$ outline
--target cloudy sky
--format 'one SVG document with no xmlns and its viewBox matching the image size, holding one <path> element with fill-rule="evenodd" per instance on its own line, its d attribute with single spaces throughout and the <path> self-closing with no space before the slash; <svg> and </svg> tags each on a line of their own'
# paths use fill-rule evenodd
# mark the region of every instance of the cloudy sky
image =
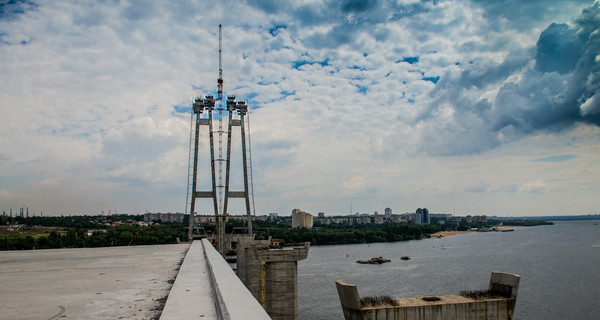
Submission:
<svg viewBox="0 0 600 320">
<path fill-rule="evenodd" d="M 251 108 L 250 121 L 256 214 L 275 212 L 288 216 L 294 208 L 328 215 L 382 212 L 388 206 L 396 213 L 412 212 L 422 206 L 435 213 L 476 214 L 510 216 L 600 213 L 600 2 L 591 0 L 421 1 L 417 0 L 187 1 L 72 1 L 0 0 L 0 211 L 29 207 L 30 214 L 87 214 L 108 213 L 181 212 L 185 210 L 191 101 L 196 95 L 215 94 L 218 71 L 218 25 L 223 24 L 223 73 L 225 94 L 247 100 Z M 207 133 L 202 132 L 200 190 L 209 185 Z M 234 154 L 232 189 L 241 189 L 240 152 Z M 233 199 L 231 214 L 243 214 L 243 202 Z M 213 213 L 209 202 L 198 201 L 200 213 Z"/>
</svg>

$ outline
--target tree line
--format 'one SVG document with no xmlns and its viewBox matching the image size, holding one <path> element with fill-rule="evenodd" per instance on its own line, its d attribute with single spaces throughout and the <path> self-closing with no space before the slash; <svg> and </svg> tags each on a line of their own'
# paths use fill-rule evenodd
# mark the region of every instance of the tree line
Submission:
<svg viewBox="0 0 600 320">
<path fill-rule="evenodd" d="M 2 224 L 16 224 L 26 229 L 38 226 L 63 228 L 63 231 L 52 231 L 47 235 L 35 236 L 29 235 L 3 236 L 3 243 L 0 242 L 0 250 L 44 249 L 51 248 L 72 248 L 138 245 L 171 244 L 187 238 L 187 219 L 182 223 L 171 223 L 142 226 L 133 224 L 109 225 L 115 221 L 129 222 L 143 220 L 143 215 L 114 215 L 109 217 L 103 216 L 32 217 L 15 217 L 8 220 L 3 220 Z M 281 245 L 290 245 L 309 242 L 314 245 L 327 245 L 403 241 L 427 238 L 433 233 L 449 229 L 467 230 L 471 228 L 490 228 L 498 225 L 501 221 L 474 222 L 468 223 L 463 219 L 458 226 L 434 224 L 420 225 L 410 223 L 358 224 L 345 224 L 339 223 L 325 224 L 316 220 L 313 229 L 293 228 L 281 218 L 274 221 L 254 221 L 257 239 L 266 239 L 270 237 L 281 240 Z M 553 222 L 522 220 L 503 221 L 504 224 L 528 226 L 548 224 Z M 235 227 L 244 227 L 246 222 L 242 220 L 229 219 L 226 226 Z M 206 225 L 210 231 L 211 226 Z"/>
<path fill-rule="evenodd" d="M 158 225 L 143 226 L 124 224 L 109 227 L 95 219 L 100 217 L 76 216 L 67 217 L 30 217 L 26 218 L 18 217 L 13 219 L 25 231 L 35 226 L 52 227 L 59 227 L 65 230 L 59 231 L 55 230 L 46 235 L 36 236 L 28 235 L 26 231 L 23 235 L 4 236 L 0 240 L 0 250 L 46 249 L 57 248 L 76 248 L 137 245 L 172 244 L 178 241 L 187 239 L 187 233 L 182 224 L 178 223 L 170 223 Z M 116 219 L 132 219 L 130 215 L 112 218 Z M 136 216 L 132 220 L 139 219 L 144 217 Z"/>
<path fill-rule="evenodd" d="M 278 226 L 274 228 L 263 227 L 258 229 L 258 239 L 266 239 L 270 236 L 275 239 L 280 239 L 282 245 L 286 245 L 297 244 L 305 242 L 311 242 L 311 245 L 326 245 L 345 244 L 401 241 L 420 239 L 427 237 L 431 234 L 443 230 L 442 225 L 419 225 L 411 223 L 393 224 L 355 224 L 351 225 L 345 224 L 316 224 L 314 228 L 310 229 L 304 228 L 292 228 L 287 225 L 275 224 Z"/>
</svg>

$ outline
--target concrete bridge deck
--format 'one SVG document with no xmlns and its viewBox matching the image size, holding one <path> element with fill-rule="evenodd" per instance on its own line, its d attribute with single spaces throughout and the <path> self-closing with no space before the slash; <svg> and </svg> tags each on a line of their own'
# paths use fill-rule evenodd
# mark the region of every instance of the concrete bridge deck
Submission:
<svg viewBox="0 0 600 320">
<path fill-rule="evenodd" d="M 183 244 L 149 246 L 38 250 L 28 251 L 0 251 L 0 319 L 157 319 L 162 312 L 161 319 L 270 319 L 266 313 L 246 289 L 225 261 L 206 240 Z"/>
</svg>

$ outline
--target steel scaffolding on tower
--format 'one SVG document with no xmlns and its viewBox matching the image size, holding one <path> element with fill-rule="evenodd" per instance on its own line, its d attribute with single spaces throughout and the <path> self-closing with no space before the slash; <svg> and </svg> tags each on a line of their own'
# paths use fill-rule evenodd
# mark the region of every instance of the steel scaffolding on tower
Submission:
<svg viewBox="0 0 600 320">
<path fill-rule="evenodd" d="M 222 28 L 219 24 L 219 74 L 217 91 L 218 95 L 215 100 L 212 95 L 207 95 L 203 98 L 199 97 L 194 100 L 190 128 L 194 133 L 194 145 L 193 158 L 191 154 L 191 140 L 192 132 L 190 132 L 190 152 L 191 184 L 189 184 L 190 177 L 188 173 L 188 200 L 186 200 L 186 212 L 189 204 L 190 214 L 188 236 L 190 240 L 194 237 L 193 231 L 199 222 L 195 217 L 196 203 L 196 198 L 213 198 L 213 210 L 215 218 L 215 235 L 214 240 L 217 249 L 221 254 L 225 255 L 225 226 L 227 221 L 229 198 L 243 198 L 245 203 L 249 234 L 253 234 L 247 162 L 247 158 L 250 148 L 247 148 L 246 136 L 245 123 L 244 118 L 248 111 L 248 105 L 243 101 L 236 101 L 234 96 L 227 96 L 225 111 L 224 105 L 222 67 Z M 197 191 L 198 164 L 200 129 L 203 125 L 208 126 L 210 153 L 212 187 L 210 191 Z M 230 191 L 231 145 L 233 127 L 240 127 L 241 137 L 242 159 L 244 187 L 243 191 Z M 215 109 L 218 115 L 219 126 L 216 132 L 218 135 L 219 149 L 218 158 L 215 154 L 214 137 L 214 129 L 213 122 Z M 226 158 L 223 158 L 223 147 L 222 136 L 225 132 L 227 135 Z M 227 114 L 227 131 L 223 131 L 224 110 Z M 225 174 L 223 175 L 222 166 L 225 162 Z M 218 175 L 216 168 L 218 164 Z M 195 119 L 195 126 L 192 125 Z"/>
</svg>

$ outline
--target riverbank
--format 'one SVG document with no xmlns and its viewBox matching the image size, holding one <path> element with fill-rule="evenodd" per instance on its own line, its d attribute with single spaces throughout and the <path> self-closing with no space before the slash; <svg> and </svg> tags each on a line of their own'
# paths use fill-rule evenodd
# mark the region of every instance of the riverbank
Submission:
<svg viewBox="0 0 600 320">
<path fill-rule="evenodd" d="M 460 235 L 468 233 L 479 232 L 481 231 L 473 231 L 469 230 L 467 231 L 442 231 L 434 233 L 429 236 L 432 238 L 442 238 Z M 495 227 L 495 230 L 489 230 L 492 231 L 504 231 L 518 228 L 522 228 L 522 226 L 497 226 L 499 227 Z"/>
<path fill-rule="evenodd" d="M 477 232 L 475 231 L 439 231 L 441 232 L 437 232 L 430 235 L 431 238 L 442 238 L 454 236 L 463 234 L 468 233 Z"/>
</svg>

